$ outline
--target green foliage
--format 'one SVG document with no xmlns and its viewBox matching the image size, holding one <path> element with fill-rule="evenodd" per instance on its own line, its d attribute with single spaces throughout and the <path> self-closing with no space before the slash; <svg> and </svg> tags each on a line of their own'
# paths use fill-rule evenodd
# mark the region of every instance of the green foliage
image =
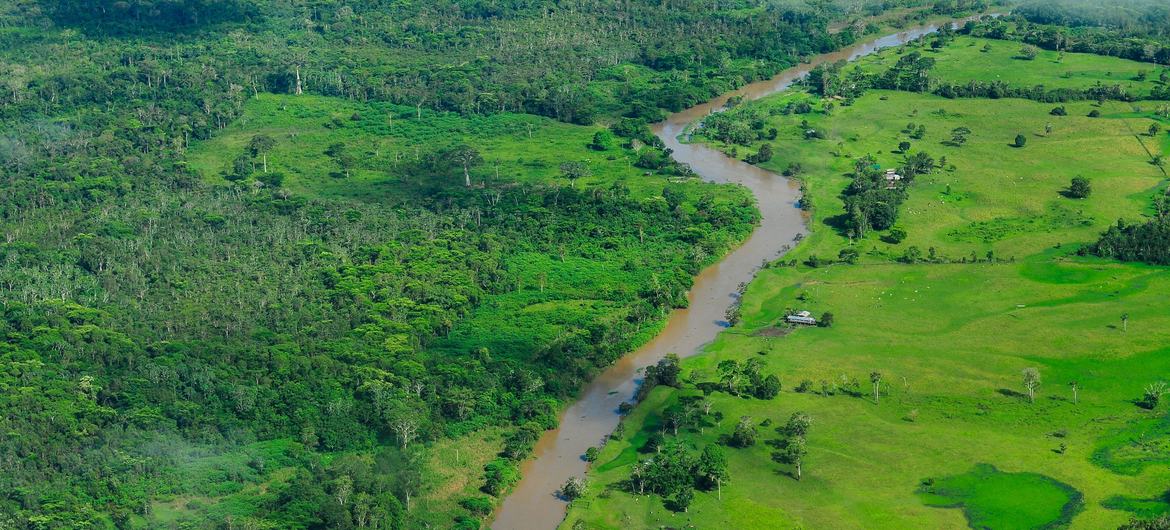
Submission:
<svg viewBox="0 0 1170 530">
<path fill-rule="evenodd" d="M 1082 494 L 1070 486 L 1045 476 L 1032 473 L 1011 473 L 1003 472 L 988 464 L 979 464 L 971 471 L 961 475 L 925 481 L 919 490 L 920 497 L 929 506 L 962 508 L 972 528 L 1030 528 L 1055 527 L 1067 524 L 1083 507 Z"/>
<path fill-rule="evenodd" d="M 1120 220 L 1106 231 L 1097 242 L 1084 248 L 1083 253 L 1127 261 L 1133 261 L 1170 266 L 1170 219 L 1162 217 L 1141 223 L 1130 223 Z"/>
<path fill-rule="evenodd" d="M 1068 196 L 1073 198 L 1084 199 L 1089 197 L 1092 192 L 1091 182 L 1086 178 L 1079 176 L 1071 179 L 1067 192 Z"/>
</svg>

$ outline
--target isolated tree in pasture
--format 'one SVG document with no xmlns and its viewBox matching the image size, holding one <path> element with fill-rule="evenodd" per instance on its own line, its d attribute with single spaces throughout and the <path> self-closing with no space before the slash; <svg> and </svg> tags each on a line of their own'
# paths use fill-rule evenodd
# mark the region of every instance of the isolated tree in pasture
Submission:
<svg viewBox="0 0 1170 530">
<path fill-rule="evenodd" d="M 1075 198 L 1085 198 L 1089 197 L 1092 191 L 1090 180 L 1080 176 L 1078 176 L 1071 179 L 1068 191 L 1068 196 Z"/>
<path fill-rule="evenodd" d="M 345 143 L 337 142 L 332 144 L 326 149 L 325 154 L 334 159 L 347 179 L 350 175 L 351 168 L 356 164 L 356 159 L 349 151 Z"/>
<path fill-rule="evenodd" d="M 898 148 L 899 152 L 904 153 L 908 152 L 911 147 L 911 143 L 907 141 L 903 141 L 898 144 Z"/>
<path fill-rule="evenodd" d="M 1072 392 L 1073 403 L 1076 404 L 1078 403 L 1079 391 L 1079 382 L 1074 380 L 1069 382 L 1068 384 Z"/>
<path fill-rule="evenodd" d="M 1025 60 L 1035 60 L 1039 53 L 1039 49 L 1035 46 L 1031 45 L 1024 45 L 1019 51 L 1019 57 Z"/>
<path fill-rule="evenodd" d="M 1045 136 L 1049 136 L 1052 132 L 1054 128 L 1053 124 L 1048 122 L 1045 126 Z"/>
<path fill-rule="evenodd" d="M 717 366 L 721 379 L 727 386 L 729 394 L 738 395 L 737 387 L 743 376 L 741 368 L 738 362 L 734 360 L 726 360 L 720 362 Z"/>
<path fill-rule="evenodd" d="M 1158 135 L 1161 130 L 1161 125 L 1156 122 L 1155 123 L 1151 123 L 1148 129 L 1148 133 L 1150 137 L 1154 137 Z"/>
<path fill-rule="evenodd" d="M 880 397 L 880 386 L 882 378 L 882 373 L 875 371 L 869 374 L 870 380 L 872 385 L 875 404 L 879 403 Z"/>
<path fill-rule="evenodd" d="M 1041 375 L 1038 369 L 1033 367 L 1022 369 L 1022 382 L 1028 394 L 1030 401 L 1034 403 L 1035 397 L 1035 392 L 1041 383 Z"/>
<path fill-rule="evenodd" d="M 1018 134 L 1015 138 L 1013 143 L 1014 147 L 1021 148 L 1025 147 L 1027 142 L 1027 138 L 1022 134 Z"/>
<path fill-rule="evenodd" d="M 742 416 L 736 426 L 730 441 L 732 446 L 742 448 L 752 447 L 756 443 L 757 437 L 757 431 L 752 419 L 750 416 Z"/>
<path fill-rule="evenodd" d="M 951 131 L 951 138 L 950 143 L 956 147 L 961 146 L 967 142 L 969 136 L 972 132 L 968 127 L 957 127 Z"/>
<path fill-rule="evenodd" d="M 812 423 L 812 419 L 808 414 L 801 412 L 795 412 L 789 419 L 784 426 L 780 428 L 781 433 L 789 437 L 805 437 L 810 429 Z"/>
<path fill-rule="evenodd" d="M 1123 332 L 1127 331 L 1127 328 L 1129 317 L 1128 313 L 1123 313 L 1120 318 L 1121 318 L 1122 328 L 1123 326 Z"/>
<path fill-rule="evenodd" d="M 807 443 L 805 437 L 791 437 L 783 442 L 783 446 L 780 450 L 773 453 L 772 457 L 775 461 L 793 466 L 796 480 L 801 480 L 802 474 L 803 460 L 807 453 Z"/>
<path fill-rule="evenodd" d="M 1145 386 L 1142 397 L 1136 402 L 1138 406 L 1150 410 L 1156 409 L 1162 397 L 1166 394 L 1168 385 L 1165 382 L 1159 381 Z"/>
<path fill-rule="evenodd" d="M 260 134 L 252 137 L 248 145 L 248 149 L 252 157 L 261 157 L 262 161 L 262 171 L 268 173 L 267 162 L 267 152 L 275 147 L 276 141 L 270 136 L 264 134 Z"/>
<path fill-rule="evenodd" d="M 713 485 L 717 490 L 718 496 L 721 500 L 721 484 L 730 478 L 726 456 L 722 449 L 718 445 L 712 444 L 705 447 L 698 461 L 697 472 L 700 484 L 708 489 Z"/>
<path fill-rule="evenodd" d="M 465 187 L 471 187 L 470 169 L 482 163 L 483 159 L 479 151 L 472 147 L 464 144 L 456 147 L 450 151 L 451 156 L 462 167 Z"/>
<path fill-rule="evenodd" d="M 575 161 L 560 163 L 560 170 L 563 176 L 570 181 L 571 187 L 575 187 L 575 183 L 577 179 L 591 176 L 592 174 L 591 170 L 588 165 L 583 162 Z"/>
</svg>

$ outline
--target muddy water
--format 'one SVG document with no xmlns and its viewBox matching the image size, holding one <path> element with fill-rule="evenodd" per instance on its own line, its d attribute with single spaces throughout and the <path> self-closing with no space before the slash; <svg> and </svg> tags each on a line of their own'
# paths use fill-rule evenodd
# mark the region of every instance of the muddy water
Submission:
<svg viewBox="0 0 1170 530">
<path fill-rule="evenodd" d="M 805 220 L 797 205 L 799 190 L 796 182 L 724 155 L 719 151 L 697 144 L 683 144 L 679 139 L 687 127 L 711 113 L 721 110 L 730 97 L 743 96 L 745 100 L 756 99 L 784 90 L 821 63 L 855 59 L 885 47 L 896 46 L 938 30 L 938 26 L 929 24 L 817 57 L 810 63 L 793 67 L 768 80 L 754 83 L 705 103 L 669 116 L 666 121 L 653 125 L 654 133 L 668 145 L 675 159 L 688 164 L 706 181 L 743 184 L 755 194 L 763 219 L 746 243 L 699 274 L 689 295 L 690 307 L 672 312 L 664 329 L 656 338 L 607 369 L 586 387 L 577 401 L 563 412 L 558 429 L 545 433 L 535 448 L 534 457 L 521 466 L 523 478 L 498 511 L 491 527 L 495 530 L 539 530 L 556 528 L 565 516 L 566 505 L 554 492 L 572 476 L 583 476 L 587 465 L 582 456 L 589 447 L 600 445 L 619 422 L 618 405 L 631 399 L 641 379 L 638 369 L 653 364 L 671 352 L 683 357 L 695 355 L 725 327 L 725 311 L 733 302 L 740 284 L 750 281 L 763 262 L 776 258 L 806 230 Z"/>
</svg>

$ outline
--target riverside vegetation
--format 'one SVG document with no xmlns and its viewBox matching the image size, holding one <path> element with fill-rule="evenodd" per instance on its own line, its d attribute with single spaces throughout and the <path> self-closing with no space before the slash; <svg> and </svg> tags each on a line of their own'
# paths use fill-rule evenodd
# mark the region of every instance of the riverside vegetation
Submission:
<svg viewBox="0 0 1170 530">
<path fill-rule="evenodd" d="M 552 427 L 562 406 L 598 370 L 652 335 L 670 309 L 682 305 L 693 275 L 748 235 L 759 214 L 745 189 L 701 183 L 660 148 L 646 123 L 889 26 L 986 7 L 984 1 L 895 1 L 863 7 L 848 1 L 617 2 L 444 0 L 439 2 L 222 0 L 19 0 L 0 4 L 0 181 L 0 525 L 5 528 L 478 528 L 508 490 L 541 431 Z"/>
<path fill-rule="evenodd" d="M 1170 218 L 1163 158 L 1170 147 L 1167 124 L 1165 29 L 1161 24 L 1120 26 L 1101 18 L 1070 28 L 1049 25 L 1053 11 L 1030 7 L 1019 15 L 943 33 L 897 49 L 813 72 L 804 86 L 710 116 L 692 138 L 802 182 L 813 233 L 749 284 L 737 309 L 738 322 L 698 356 L 681 361 L 675 385 L 654 385 L 595 456 L 584 493 L 573 503 L 563 528 L 685 527 L 788 528 L 1166 528 L 1170 521 L 1170 434 L 1166 404 L 1170 280 L 1165 269 Z M 727 470 L 715 488 L 697 466 L 690 476 L 691 491 L 641 488 L 647 467 L 704 455 L 719 446 Z M 784 317 L 803 309 L 820 318 L 820 327 L 791 328 Z M 778 377 L 778 395 L 757 395 L 748 381 Z M 1162 12 L 1154 2 L 1134 2 L 1153 18 Z M 1120 48 L 1140 43 L 1150 54 L 1131 56 Z M 1064 43 L 1049 51 L 1037 36 L 1046 35 Z M 1082 4 L 1065 3 L 1066 13 L 1093 12 Z M 894 169 L 902 180 L 887 180 L 885 169 Z"/>
</svg>

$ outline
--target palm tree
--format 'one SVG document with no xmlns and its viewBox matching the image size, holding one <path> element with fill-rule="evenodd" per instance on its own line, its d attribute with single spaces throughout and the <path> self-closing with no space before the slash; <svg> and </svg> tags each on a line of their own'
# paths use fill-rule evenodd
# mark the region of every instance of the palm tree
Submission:
<svg viewBox="0 0 1170 530">
<path fill-rule="evenodd" d="M 1073 396 L 1073 404 L 1077 404 L 1078 400 L 1079 382 L 1074 380 L 1069 382 L 1068 384 L 1072 392 Z"/>
<path fill-rule="evenodd" d="M 873 390 L 875 402 L 876 405 L 879 402 L 880 396 L 880 385 L 882 377 L 882 373 L 874 371 L 870 375 L 870 379 L 873 386 Z"/>
<path fill-rule="evenodd" d="M 1129 318 L 1129 317 L 1128 313 L 1123 313 L 1121 316 L 1121 321 L 1123 325 L 1123 332 L 1128 330 L 1127 329 L 1127 325 Z"/>
</svg>

